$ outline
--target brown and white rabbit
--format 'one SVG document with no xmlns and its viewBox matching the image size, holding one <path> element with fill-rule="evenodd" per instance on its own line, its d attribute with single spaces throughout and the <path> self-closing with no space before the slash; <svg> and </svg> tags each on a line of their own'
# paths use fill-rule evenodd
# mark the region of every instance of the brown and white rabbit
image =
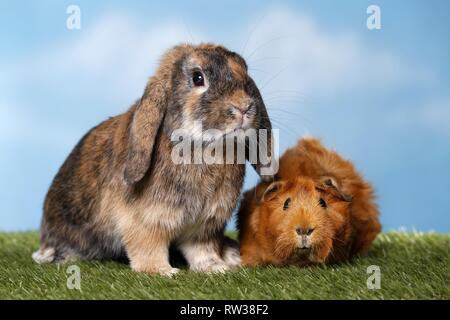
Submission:
<svg viewBox="0 0 450 320">
<path fill-rule="evenodd" d="M 154 274 L 170 275 L 179 270 L 169 264 L 169 246 L 174 245 L 182 252 L 192 271 L 222 271 L 240 263 L 238 249 L 224 244 L 224 228 L 236 205 L 244 179 L 245 164 L 175 164 L 170 157 L 175 144 L 169 139 L 175 129 L 186 129 L 193 140 L 200 139 L 193 123 L 200 120 L 204 130 L 213 128 L 228 132 L 241 128 L 272 129 L 264 103 L 257 87 L 247 72 L 247 65 L 243 58 L 221 46 L 206 44 L 196 46 L 187 44 L 174 47 L 164 55 L 154 76 L 150 78 L 143 95 L 127 112 L 109 119 L 90 130 L 75 147 L 56 175 L 45 200 L 41 234 L 41 248 L 32 255 L 37 262 L 62 261 L 70 258 L 93 259 L 111 259 L 127 257 L 133 270 Z M 261 163 L 255 163 L 255 170 L 261 170 Z M 266 142 L 271 144 L 270 133 Z"/>
<path fill-rule="evenodd" d="M 240 244 L 242 263 L 249 266 L 270 264 L 277 265 L 301 265 L 338 262 L 348 259 L 357 254 L 365 254 L 381 229 L 378 218 L 379 212 L 375 203 L 373 189 L 356 170 L 350 161 L 345 160 L 335 152 L 324 148 L 317 139 L 301 139 L 297 146 L 286 151 L 280 160 L 276 181 L 272 183 L 262 182 L 254 189 L 246 192 L 238 214 L 238 225 L 240 233 Z"/>
</svg>

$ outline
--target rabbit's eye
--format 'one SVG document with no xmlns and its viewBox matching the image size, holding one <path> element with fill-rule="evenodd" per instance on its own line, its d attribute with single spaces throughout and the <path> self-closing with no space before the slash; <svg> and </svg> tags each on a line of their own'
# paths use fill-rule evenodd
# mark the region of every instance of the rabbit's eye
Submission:
<svg viewBox="0 0 450 320">
<path fill-rule="evenodd" d="M 319 201 L 319 203 L 321 207 L 326 208 L 327 206 L 327 204 L 324 199 L 320 198 Z"/>
<path fill-rule="evenodd" d="M 283 210 L 287 210 L 289 207 L 291 200 L 289 197 L 284 203 L 283 208 Z"/>
<path fill-rule="evenodd" d="M 193 73 L 193 77 L 192 79 L 195 86 L 204 86 L 204 77 L 202 73 L 199 71 L 197 71 Z"/>
</svg>

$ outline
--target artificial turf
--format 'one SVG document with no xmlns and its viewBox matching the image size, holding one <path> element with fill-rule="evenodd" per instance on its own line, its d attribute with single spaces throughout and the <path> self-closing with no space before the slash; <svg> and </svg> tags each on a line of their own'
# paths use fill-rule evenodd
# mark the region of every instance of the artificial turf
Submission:
<svg viewBox="0 0 450 320">
<path fill-rule="evenodd" d="M 223 274 L 209 274 L 195 273 L 185 270 L 171 278 L 135 273 L 125 263 L 111 262 L 74 262 L 63 265 L 50 264 L 46 265 L 38 265 L 32 261 L 31 255 L 38 247 L 38 233 L 33 232 L 25 233 L 0 233 L 0 299 L 450 299 L 450 234 L 392 232 L 379 235 L 368 257 L 360 257 L 350 262 L 338 265 L 301 268 L 293 267 L 270 267 L 251 269 L 241 269 Z M 75 263 L 80 269 L 81 275 L 81 290 L 67 288 L 67 280 L 71 274 L 67 273 L 67 268 Z M 368 289 L 367 282 L 368 277 L 367 268 L 373 264 L 380 268 L 381 276 L 380 289 Z"/>
</svg>

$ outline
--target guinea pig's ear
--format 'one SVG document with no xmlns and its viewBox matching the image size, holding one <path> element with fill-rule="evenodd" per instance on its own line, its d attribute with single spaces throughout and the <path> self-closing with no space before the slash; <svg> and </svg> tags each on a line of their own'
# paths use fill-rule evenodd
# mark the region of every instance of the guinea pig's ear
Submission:
<svg viewBox="0 0 450 320">
<path fill-rule="evenodd" d="M 321 178 L 319 183 L 315 187 L 320 191 L 325 192 L 338 199 L 342 201 L 351 202 L 352 200 L 352 196 L 347 194 L 342 191 L 339 185 L 335 179 L 331 177 L 326 176 Z"/>
<path fill-rule="evenodd" d="M 129 129 L 128 146 L 128 152 L 125 164 L 124 173 L 124 180 L 128 185 L 132 185 L 140 181 L 144 176 L 150 165 L 153 148 L 156 136 L 161 125 L 167 106 L 167 89 L 164 84 L 158 78 L 154 77 L 149 82 L 142 97 L 132 111 L 132 117 Z"/>
<path fill-rule="evenodd" d="M 260 203 L 264 201 L 268 201 L 274 198 L 278 192 L 280 192 L 284 186 L 285 183 L 282 181 L 276 181 L 272 183 L 271 183 L 258 198 L 257 200 L 259 200 L 256 202 Z"/>
</svg>

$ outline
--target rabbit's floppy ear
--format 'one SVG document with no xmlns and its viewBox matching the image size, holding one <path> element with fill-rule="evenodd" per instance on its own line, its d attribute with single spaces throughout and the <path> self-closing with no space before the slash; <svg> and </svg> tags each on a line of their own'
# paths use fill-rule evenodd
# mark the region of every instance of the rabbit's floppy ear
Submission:
<svg viewBox="0 0 450 320">
<path fill-rule="evenodd" d="M 268 182 L 273 181 L 274 177 L 278 170 L 278 162 L 274 153 L 275 149 L 273 144 L 274 142 L 272 128 L 268 113 L 255 83 L 251 79 L 251 88 L 254 96 L 256 96 L 258 101 L 259 119 L 259 123 L 257 135 L 257 159 L 256 163 L 250 162 L 263 181 Z M 265 134 L 260 130 L 265 130 Z M 247 156 L 250 154 L 247 151 Z"/>
<path fill-rule="evenodd" d="M 192 46 L 186 44 L 182 44 L 172 48 L 163 55 L 158 68 L 155 74 L 150 80 L 140 101 L 134 108 L 131 122 L 129 130 L 128 147 L 128 152 L 125 164 L 124 173 L 124 180 L 128 185 L 132 185 L 140 181 L 145 175 L 150 165 L 155 140 L 163 120 L 172 88 L 172 76 L 177 62 L 192 51 Z"/>
<path fill-rule="evenodd" d="M 123 175 L 125 181 L 128 185 L 132 185 L 140 181 L 144 176 L 147 171 L 150 164 L 154 143 L 167 107 L 167 87 L 169 83 L 164 83 L 161 78 L 154 77 L 149 82 L 142 97 L 135 107 L 133 113 L 129 130 L 128 147 L 128 153 L 125 163 L 125 167 Z"/>
<path fill-rule="evenodd" d="M 128 151 L 124 171 L 124 180 L 128 185 L 132 185 L 138 182 L 143 178 L 149 167 L 156 136 L 161 125 L 167 106 L 167 90 L 161 82 L 159 78 L 152 78 L 149 82 L 142 97 L 134 109 L 129 130 Z"/>
</svg>

